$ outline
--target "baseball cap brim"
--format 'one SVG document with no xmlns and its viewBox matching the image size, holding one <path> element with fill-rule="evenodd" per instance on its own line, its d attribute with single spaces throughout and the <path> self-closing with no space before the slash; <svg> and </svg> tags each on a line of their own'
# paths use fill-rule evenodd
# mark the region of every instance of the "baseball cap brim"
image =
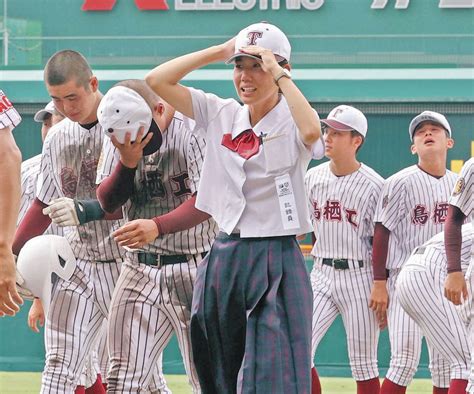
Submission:
<svg viewBox="0 0 474 394">
<path fill-rule="evenodd" d="M 162 144 L 162 133 L 159 127 L 156 122 L 152 119 L 149 131 L 146 135 L 150 132 L 154 133 L 152 138 L 149 142 L 144 148 L 143 153 L 145 155 L 149 155 L 154 153 L 158 151 Z"/>
<path fill-rule="evenodd" d="M 349 126 L 335 120 L 331 119 L 322 119 L 321 122 L 322 123 L 328 127 L 329 127 L 335 130 L 342 131 L 350 131 L 354 130 L 353 128 Z"/>
<path fill-rule="evenodd" d="M 34 121 L 37 122 L 41 123 L 42 122 L 49 116 L 47 115 L 51 116 L 53 115 L 53 111 L 45 110 L 47 109 L 43 109 L 36 112 L 36 114 L 34 116 Z"/>
<path fill-rule="evenodd" d="M 232 63 L 235 62 L 236 59 L 240 57 L 249 57 L 261 61 L 261 57 L 245 53 L 246 52 L 237 52 L 228 59 L 225 63 L 227 65 Z M 275 54 L 275 57 L 278 63 L 279 62 L 286 60 L 285 59 L 279 55 Z"/>
</svg>

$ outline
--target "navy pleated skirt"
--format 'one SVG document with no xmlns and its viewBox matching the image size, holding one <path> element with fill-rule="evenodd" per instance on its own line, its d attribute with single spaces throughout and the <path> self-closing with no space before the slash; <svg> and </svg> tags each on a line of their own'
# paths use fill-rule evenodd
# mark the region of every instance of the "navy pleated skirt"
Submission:
<svg viewBox="0 0 474 394">
<path fill-rule="evenodd" d="M 245 393 L 271 394 L 276 393 L 310 393 L 312 293 L 308 272 L 298 244 L 294 236 L 259 238 L 241 238 L 237 235 L 228 235 L 221 232 L 215 241 L 209 254 L 198 268 L 193 297 L 191 321 L 191 336 L 193 355 L 203 394 Z"/>
</svg>

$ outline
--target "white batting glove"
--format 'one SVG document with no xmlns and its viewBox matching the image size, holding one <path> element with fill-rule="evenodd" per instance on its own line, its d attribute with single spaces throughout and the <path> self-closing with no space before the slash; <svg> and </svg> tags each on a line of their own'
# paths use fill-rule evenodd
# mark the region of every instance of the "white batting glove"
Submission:
<svg viewBox="0 0 474 394">
<path fill-rule="evenodd" d="M 52 222 L 56 224 L 61 227 L 72 226 L 78 226 L 80 223 L 76 211 L 76 206 L 73 199 L 66 197 L 61 197 L 50 202 L 49 206 L 43 209 L 43 214 L 47 215 L 51 218 Z"/>
<path fill-rule="evenodd" d="M 20 274 L 18 270 L 16 272 L 16 284 L 17 290 L 21 297 L 28 300 L 33 300 L 35 296 L 31 293 L 32 292 L 25 287 L 24 288 L 25 281 L 21 274 Z"/>
</svg>

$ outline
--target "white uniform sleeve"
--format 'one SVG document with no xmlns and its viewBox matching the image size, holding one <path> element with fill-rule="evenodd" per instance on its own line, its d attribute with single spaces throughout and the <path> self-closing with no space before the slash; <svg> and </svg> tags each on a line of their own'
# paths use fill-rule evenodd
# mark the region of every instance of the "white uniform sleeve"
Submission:
<svg viewBox="0 0 474 394">
<path fill-rule="evenodd" d="M 377 208 L 384 185 L 383 181 L 373 186 L 373 190 L 370 196 L 370 200 L 368 205 L 366 214 L 367 220 L 367 228 L 372 237 L 374 233 L 375 223 L 373 219 L 376 214 Z"/>
<path fill-rule="evenodd" d="M 53 200 L 62 196 L 61 190 L 57 188 L 60 186 L 56 182 L 54 173 L 58 171 L 54 166 L 51 153 L 51 146 L 53 139 L 48 136 L 43 145 L 40 170 L 38 177 L 36 188 L 36 197 L 41 201 L 46 204 Z"/>
<path fill-rule="evenodd" d="M 405 192 L 405 183 L 396 178 L 389 178 L 384 185 L 381 196 L 378 202 L 377 208 L 374 221 L 382 223 L 388 230 L 393 231 L 404 217 L 406 217 L 408 211 L 403 196 Z"/>
<path fill-rule="evenodd" d="M 474 208 L 474 200 L 473 196 L 474 188 L 474 179 L 473 175 L 474 163 L 474 158 L 472 158 L 466 162 L 463 167 L 456 183 L 453 190 L 449 203 L 457 207 L 467 216 L 471 215 Z"/>
<path fill-rule="evenodd" d="M 197 192 L 201 175 L 202 166 L 203 164 L 206 146 L 205 140 L 201 136 L 199 133 L 197 133 L 190 136 L 189 144 L 187 151 L 187 165 L 188 173 L 190 184 L 190 188 L 193 194 Z"/>
<path fill-rule="evenodd" d="M 194 120 L 198 126 L 195 130 L 199 130 L 202 128 L 204 132 L 207 130 L 207 126 L 210 121 L 217 115 L 223 105 L 225 101 L 217 96 L 213 94 L 206 93 L 203 91 L 192 88 L 188 88 L 191 94 L 193 106 Z"/>
<path fill-rule="evenodd" d="M 35 197 L 37 176 L 39 169 L 38 165 L 33 168 L 26 166 L 22 164 L 21 175 L 21 189 L 20 208 L 17 221 L 17 226 L 21 223 L 28 209 L 32 203 Z M 35 173 L 32 171 L 36 169 Z"/>
<path fill-rule="evenodd" d="M 6 96 L 2 90 L 0 90 L 0 101 L 2 104 L 0 107 L 0 129 L 8 128 L 12 129 L 18 125 L 21 121 L 21 117 L 17 111 L 13 106 Z"/>
<path fill-rule="evenodd" d="M 116 147 L 112 143 L 111 139 L 107 137 L 104 137 L 101 154 L 99 160 L 97 170 L 96 184 L 99 184 L 112 173 L 116 165 L 120 159 L 120 153 Z"/>
</svg>

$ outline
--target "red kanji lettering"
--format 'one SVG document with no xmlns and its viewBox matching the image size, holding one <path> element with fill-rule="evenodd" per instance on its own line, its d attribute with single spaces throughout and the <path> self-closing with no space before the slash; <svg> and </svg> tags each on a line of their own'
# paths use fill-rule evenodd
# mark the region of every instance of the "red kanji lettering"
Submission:
<svg viewBox="0 0 474 394">
<path fill-rule="evenodd" d="M 326 220 L 335 221 L 342 221 L 341 205 L 339 201 L 334 201 L 328 200 L 325 205 L 323 215 Z"/>
<path fill-rule="evenodd" d="M 413 210 L 412 215 L 412 223 L 416 225 L 424 225 L 427 223 L 429 216 L 429 212 L 426 208 L 426 207 L 420 204 L 417 204 Z"/>
<path fill-rule="evenodd" d="M 448 203 L 446 202 L 437 202 L 435 206 L 433 216 L 432 216 L 434 223 L 438 224 L 443 223 L 445 223 L 447 215 L 448 209 Z"/>
</svg>

